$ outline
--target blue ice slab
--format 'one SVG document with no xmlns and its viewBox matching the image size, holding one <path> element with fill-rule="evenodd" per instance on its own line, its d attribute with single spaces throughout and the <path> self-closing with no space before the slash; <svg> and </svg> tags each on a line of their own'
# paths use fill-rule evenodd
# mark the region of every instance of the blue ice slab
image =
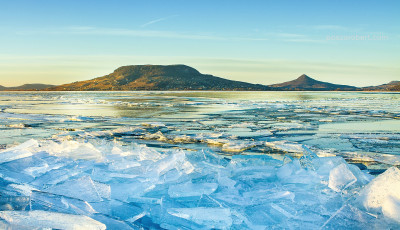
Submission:
<svg viewBox="0 0 400 230">
<path fill-rule="evenodd" d="M 14 210 L 18 211 L 21 210 L 25 210 L 30 204 L 30 197 L 24 196 L 11 196 L 3 194 L 0 194 L 0 211 L 9 210 Z"/>
</svg>

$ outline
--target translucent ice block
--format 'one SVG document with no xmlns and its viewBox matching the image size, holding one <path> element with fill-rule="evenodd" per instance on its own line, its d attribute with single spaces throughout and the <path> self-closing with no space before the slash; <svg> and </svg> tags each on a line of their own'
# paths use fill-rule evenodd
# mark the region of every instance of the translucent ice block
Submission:
<svg viewBox="0 0 400 230">
<path fill-rule="evenodd" d="M 89 217 L 81 215 L 75 215 L 59 213 L 42 211 L 36 210 L 38 211 L 0 211 L 0 218 L 4 220 L 8 223 L 18 226 L 33 228 L 44 228 L 48 229 L 51 228 L 55 229 L 76 230 L 105 230 L 107 226 Z"/>
</svg>

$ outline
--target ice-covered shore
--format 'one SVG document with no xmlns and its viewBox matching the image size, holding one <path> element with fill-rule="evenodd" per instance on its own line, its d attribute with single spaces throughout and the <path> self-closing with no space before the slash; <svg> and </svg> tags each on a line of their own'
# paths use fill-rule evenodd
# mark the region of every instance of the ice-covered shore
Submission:
<svg viewBox="0 0 400 230">
<path fill-rule="evenodd" d="M 149 147 L 137 145 L 122 146 L 112 141 L 62 141 L 58 142 L 30 140 L 20 145 L 0 151 L 0 228 L 33 229 L 50 228 L 73 229 L 160 229 L 269 229 L 274 228 L 297 229 L 369 229 L 400 228 L 400 170 L 394 166 L 375 178 L 360 170 L 357 166 L 346 163 L 341 157 L 319 157 L 303 145 L 303 155 L 299 160 L 286 157 L 280 161 L 265 155 L 238 155 L 230 157 L 218 155 L 210 151 L 183 151 L 178 149 L 161 152 Z"/>
</svg>

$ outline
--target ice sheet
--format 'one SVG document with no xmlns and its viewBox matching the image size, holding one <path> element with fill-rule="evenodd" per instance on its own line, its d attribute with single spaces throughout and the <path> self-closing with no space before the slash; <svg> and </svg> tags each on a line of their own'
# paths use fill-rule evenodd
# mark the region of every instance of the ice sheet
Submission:
<svg viewBox="0 0 400 230">
<path fill-rule="evenodd" d="M 399 229 L 399 205 L 396 186 L 398 179 L 390 171 L 380 180 L 391 182 L 372 186 L 378 182 L 369 182 L 376 177 L 366 173 L 378 174 L 393 166 L 400 166 L 400 146 L 398 125 L 400 94 L 369 94 L 354 92 L 327 93 L 323 92 L 87 92 L 22 92 L 16 93 L 0 92 L 0 196 L 8 198 L 1 201 L 4 210 L 46 211 L 87 216 L 103 223 L 110 229 L 208 229 L 212 228 L 247 229 L 342 229 L 378 228 Z M 0 221 L 0 226 L 10 226 L 4 221 Z"/>
</svg>

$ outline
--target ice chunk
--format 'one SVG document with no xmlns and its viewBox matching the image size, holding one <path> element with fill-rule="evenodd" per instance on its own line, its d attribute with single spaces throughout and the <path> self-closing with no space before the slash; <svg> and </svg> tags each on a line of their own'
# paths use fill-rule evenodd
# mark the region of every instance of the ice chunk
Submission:
<svg viewBox="0 0 400 230">
<path fill-rule="evenodd" d="M 143 213 L 143 209 L 132 204 L 127 203 L 116 200 L 110 200 L 110 201 L 91 203 L 92 207 L 98 212 L 104 214 L 105 214 L 114 218 L 117 218 L 121 220 L 126 220 L 130 219 L 130 222 L 134 222 L 133 219 L 135 218 L 139 219 L 138 215 L 142 214 Z"/>
<path fill-rule="evenodd" d="M 102 153 L 94 146 L 90 143 L 82 143 L 75 141 L 64 141 L 59 144 L 54 142 L 50 142 L 46 147 L 45 152 L 46 150 L 49 154 L 54 155 L 60 157 L 68 157 L 74 159 L 97 160 L 102 160 L 103 158 Z"/>
<path fill-rule="evenodd" d="M 358 199 L 362 204 L 368 211 L 373 212 L 379 213 L 383 212 L 390 216 L 395 215 L 400 216 L 398 203 L 400 202 L 400 170 L 395 167 L 391 167 L 371 181 L 366 187 L 361 190 L 360 195 Z"/>
<path fill-rule="evenodd" d="M 299 174 L 299 171 L 302 170 L 299 160 L 295 159 L 294 160 L 290 158 L 285 158 L 287 163 L 277 169 L 277 177 L 282 180 L 289 179 L 290 179 L 293 174 Z"/>
<path fill-rule="evenodd" d="M 164 124 L 160 122 L 145 122 L 141 124 L 142 126 L 147 127 L 165 127 L 165 124 Z"/>
<path fill-rule="evenodd" d="M 90 202 L 96 202 L 103 201 L 97 189 L 95 184 L 89 176 L 85 176 L 78 179 L 65 181 L 64 183 L 49 187 L 46 191 L 56 194 L 79 199 L 84 200 Z M 109 198 L 109 188 L 104 188 L 108 186 L 106 185 L 101 186 L 97 183 L 97 187 L 101 189 L 101 193 Z"/>
<path fill-rule="evenodd" d="M 230 142 L 228 141 L 230 140 L 219 138 L 217 139 L 208 139 L 204 140 L 207 144 L 217 146 L 222 146 Z"/>
<path fill-rule="evenodd" d="M 154 162 L 159 160 L 163 158 L 164 156 L 157 151 L 151 148 L 150 148 L 143 146 L 139 146 L 136 150 L 137 156 L 138 154 L 139 161 L 149 160 Z"/>
<path fill-rule="evenodd" d="M 72 230 L 76 230 L 80 229 L 85 230 L 105 230 L 107 226 L 89 217 L 81 215 L 75 215 L 59 213 L 42 211 L 37 210 L 35 211 L 0 211 L 0 218 L 4 220 L 8 223 L 18 226 L 33 228 L 46 228 Z"/>
<path fill-rule="evenodd" d="M 11 161 L 31 156 L 32 154 L 31 149 L 39 146 L 38 142 L 35 140 L 31 139 L 17 146 L 4 150 L 0 152 L 0 164 L 2 163 Z"/>
<path fill-rule="evenodd" d="M 96 214 L 90 217 L 106 225 L 107 229 L 108 230 L 132 230 L 141 229 L 139 228 L 134 228 L 129 225 L 123 221 L 118 220 L 110 217 L 106 215 L 100 214 Z"/>
<path fill-rule="evenodd" d="M 385 200 L 382 205 L 382 211 L 385 216 L 399 223 L 400 225 L 400 200 L 395 198 L 391 196 L 388 196 Z M 397 192 L 399 192 L 398 190 Z"/>
<path fill-rule="evenodd" d="M 232 224 L 232 218 L 230 209 L 224 208 L 210 208 L 198 207 L 196 208 L 171 208 L 167 210 L 168 213 L 174 216 L 182 218 L 188 220 L 195 222 L 194 223 L 206 226 L 207 228 L 228 229 Z"/>
<path fill-rule="evenodd" d="M 143 139 L 148 140 L 155 140 L 162 141 L 164 142 L 170 140 L 160 131 L 156 132 L 158 133 L 151 134 L 147 134 L 143 136 Z"/>
<path fill-rule="evenodd" d="M 337 192 L 344 190 L 353 184 L 357 181 L 357 179 L 348 167 L 348 165 L 343 163 L 336 167 L 330 172 L 329 179 L 329 188 Z"/>
<path fill-rule="evenodd" d="M 28 125 L 21 123 L 17 123 L 19 124 L 11 124 L 6 126 L 12 128 L 17 128 L 22 129 L 23 128 L 30 127 Z"/>
<path fill-rule="evenodd" d="M 194 169 L 194 167 L 190 162 L 186 160 L 185 153 L 186 152 L 180 151 L 174 151 L 174 152 L 156 163 L 155 168 L 156 166 L 156 172 L 160 175 L 164 174 L 168 171 L 174 168 L 178 169 L 178 170 L 188 174 L 192 173 Z"/>
<path fill-rule="evenodd" d="M 132 180 L 121 183 L 115 183 L 111 184 L 111 198 L 113 199 L 117 199 L 122 201 L 131 202 L 136 198 L 139 198 L 147 192 L 151 191 L 155 186 L 154 182 L 146 181 Z"/>
<path fill-rule="evenodd" d="M 25 210 L 25 209 L 30 203 L 30 198 L 26 196 L 12 196 L 0 195 L 0 210 Z"/>
<path fill-rule="evenodd" d="M 196 196 L 200 196 L 204 194 L 208 195 L 212 193 L 218 188 L 218 184 L 216 183 L 198 183 L 186 182 L 188 183 L 173 185 L 169 186 L 168 191 L 169 196 L 172 197 L 185 197 Z"/>
<path fill-rule="evenodd" d="M 173 142 L 176 143 L 193 143 L 197 142 L 197 140 L 187 135 L 177 135 L 179 136 L 175 136 L 173 139 Z"/>
<path fill-rule="evenodd" d="M 302 145 L 297 143 L 285 141 L 274 141 L 270 142 L 266 142 L 265 145 L 274 149 L 276 149 L 287 152 L 299 153 L 303 152 L 303 150 Z"/>
<path fill-rule="evenodd" d="M 232 142 L 228 142 L 222 146 L 222 151 L 229 152 L 242 152 L 255 146 L 257 145 L 254 143 L 248 143 L 238 142 L 240 143 Z"/>
<path fill-rule="evenodd" d="M 114 179 L 122 180 L 125 179 L 132 179 L 137 177 L 139 176 L 131 173 L 116 173 L 111 171 L 94 168 L 92 172 L 91 177 L 94 180 L 99 181 L 104 183 Z"/>
<path fill-rule="evenodd" d="M 133 135 L 137 135 L 143 132 L 144 132 L 144 130 L 140 128 L 136 127 L 119 127 L 121 128 L 117 128 L 111 131 L 110 132 L 111 135 L 118 136 Z"/>
<path fill-rule="evenodd" d="M 303 150 L 304 152 L 303 156 L 299 159 L 301 166 L 306 169 L 316 170 L 320 167 L 320 163 L 317 155 L 307 147 L 304 145 L 302 145 Z"/>
<path fill-rule="evenodd" d="M 103 183 L 102 183 L 95 181 L 92 180 L 93 183 L 97 192 L 99 195 L 101 197 L 108 200 L 111 198 L 111 189 L 110 185 Z"/>
<path fill-rule="evenodd" d="M 390 229 L 385 223 L 381 222 L 374 216 L 365 212 L 364 212 L 357 208 L 351 205 L 344 205 L 331 215 L 331 217 L 322 225 L 320 229 Z"/>
<path fill-rule="evenodd" d="M 31 196 L 32 192 L 33 191 L 37 191 L 37 189 L 27 184 L 10 184 L 6 187 L 16 191 L 25 196 Z"/>
<path fill-rule="evenodd" d="M 113 171 L 117 171 L 126 169 L 140 166 L 141 164 L 139 162 L 135 161 L 131 161 L 123 159 L 119 159 L 115 161 L 114 161 L 110 164 L 109 165 L 109 169 Z"/>
<path fill-rule="evenodd" d="M 45 187 L 48 185 L 54 185 L 64 181 L 72 177 L 77 175 L 83 171 L 83 169 L 78 166 L 75 162 L 71 162 L 73 163 L 68 163 L 64 166 L 57 169 L 54 169 L 36 178 L 31 184 L 37 186 L 38 188 Z"/>
<path fill-rule="evenodd" d="M 75 214 L 90 215 L 96 212 L 93 208 L 88 202 L 81 200 L 53 194 L 44 192 L 36 191 L 32 191 L 31 202 L 32 210 L 42 210 L 59 212 L 66 213 Z"/>
<path fill-rule="evenodd" d="M 251 167 L 258 166 L 264 166 L 268 165 L 273 166 L 281 162 L 275 159 L 274 160 L 271 156 L 265 155 L 234 155 L 231 160 L 230 163 L 230 167 L 239 168 Z"/>
</svg>

